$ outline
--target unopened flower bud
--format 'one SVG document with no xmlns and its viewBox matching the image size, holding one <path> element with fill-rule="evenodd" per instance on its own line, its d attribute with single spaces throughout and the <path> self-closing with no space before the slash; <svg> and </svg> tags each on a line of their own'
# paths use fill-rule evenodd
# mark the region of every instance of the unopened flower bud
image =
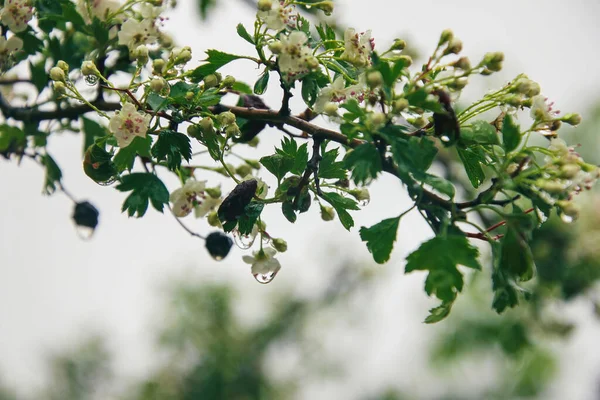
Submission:
<svg viewBox="0 0 600 400">
<path fill-rule="evenodd" d="M 283 252 L 287 251 L 287 247 L 288 247 L 287 243 L 284 239 L 278 238 L 276 238 L 272 240 L 272 244 L 275 249 L 279 252 Z"/>
<path fill-rule="evenodd" d="M 258 10 L 261 11 L 265 11 L 263 12 L 270 11 L 272 8 L 272 1 L 270 0 L 259 0 L 258 3 Z"/>
<path fill-rule="evenodd" d="M 502 68 L 502 64 L 504 60 L 504 54 L 501 52 L 490 52 L 485 55 L 482 63 L 484 67 L 486 67 L 489 71 L 496 72 L 500 71 Z"/>
<path fill-rule="evenodd" d="M 261 165 L 259 161 L 250 159 L 245 159 L 246 163 L 252 167 L 254 169 L 260 169 L 261 167 Z"/>
<path fill-rule="evenodd" d="M 448 85 L 451 88 L 455 90 L 461 90 L 468 85 L 468 78 L 465 76 L 462 77 L 458 78 L 453 81 L 449 82 Z"/>
<path fill-rule="evenodd" d="M 139 65 L 144 65 L 148 62 L 149 58 L 149 52 L 147 46 L 143 45 L 139 45 L 135 50 L 133 54 L 134 57 L 137 61 Z"/>
<path fill-rule="evenodd" d="M 564 214 L 574 219 L 578 218 L 580 210 L 579 206 L 578 205 L 571 201 L 557 201 L 556 204 L 561 210 Z"/>
<path fill-rule="evenodd" d="M 84 76 L 99 76 L 100 74 L 95 64 L 91 61 L 84 61 L 81 67 L 81 71 Z"/>
<path fill-rule="evenodd" d="M 229 111 L 225 111 L 217 115 L 217 119 L 222 126 L 227 126 L 236 122 L 236 117 L 233 113 Z"/>
<path fill-rule="evenodd" d="M 541 189 L 551 194 L 559 194 L 565 191 L 565 185 L 559 181 L 554 181 L 539 179 L 541 180 L 536 181 L 536 186 L 537 186 Z"/>
<path fill-rule="evenodd" d="M 55 81 L 53 84 L 53 88 L 56 93 L 59 94 L 64 94 L 66 91 L 66 86 L 63 82 L 59 81 Z"/>
<path fill-rule="evenodd" d="M 155 92 L 157 93 L 161 93 L 168 85 L 167 81 L 163 78 L 153 78 L 150 82 L 150 89 Z"/>
<path fill-rule="evenodd" d="M 220 186 L 216 186 L 218 187 L 208 188 L 206 188 L 205 191 L 209 196 L 215 199 L 217 199 L 221 197 L 222 193 Z"/>
<path fill-rule="evenodd" d="M 207 215 L 207 221 L 210 226 L 216 227 L 220 227 L 222 225 L 221 224 L 220 220 L 216 211 L 212 212 Z"/>
<path fill-rule="evenodd" d="M 409 102 L 405 98 L 402 98 L 395 100 L 392 105 L 392 110 L 396 113 L 398 113 L 403 111 L 409 107 Z"/>
<path fill-rule="evenodd" d="M 214 74 L 212 74 L 205 76 L 203 80 L 204 82 L 204 86 L 206 89 L 218 86 L 220 82 L 219 81 L 218 77 Z"/>
<path fill-rule="evenodd" d="M 185 97 L 186 101 L 188 101 L 188 102 L 193 100 L 195 96 L 195 93 L 191 91 L 187 91 L 189 92 L 186 92 Z"/>
<path fill-rule="evenodd" d="M 334 219 L 335 217 L 335 212 L 333 208 L 328 206 L 324 206 L 322 205 L 320 206 L 321 216 L 322 220 L 326 221 L 330 221 Z"/>
<path fill-rule="evenodd" d="M 275 42 L 271 42 L 268 46 L 269 50 L 274 54 L 280 54 L 283 50 L 283 44 L 280 42 L 282 41 L 273 41 Z"/>
<path fill-rule="evenodd" d="M 323 111 L 324 109 L 325 114 L 329 115 L 330 116 L 336 116 L 339 107 L 338 104 L 331 102 L 327 102 L 325 105 Z"/>
<path fill-rule="evenodd" d="M 577 113 L 570 113 L 572 114 L 568 114 L 561 118 L 562 121 L 570 125 L 575 126 L 579 125 L 581 123 L 582 119 L 581 115 Z"/>
<path fill-rule="evenodd" d="M 563 178 L 570 179 L 574 178 L 579 172 L 580 172 L 581 168 L 578 164 L 566 164 L 561 167 L 561 175 Z"/>
<path fill-rule="evenodd" d="M 258 135 L 254 137 L 249 141 L 248 140 L 247 145 L 254 148 L 257 147 L 260 141 Z"/>
<path fill-rule="evenodd" d="M 400 55 L 398 56 L 392 58 L 392 59 L 397 62 L 401 61 L 404 63 L 404 67 L 407 68 L 411 66 L 413 62 L 413 60 L 411 56 L 407 55 Z"/>
<path fill-rule="evenodd" d="M 453 30 L 447 29 L 442 32 L 438 45 L 438 46 L 442 46 L 443 44 L 447 43 L 454 38 Z"/>
<path fill-rule="evenodd" d="M 240 165 L 235 169 L 235 173 L 241 177 L 245 177 L 251 174 L 252 172 L 252 168 L 249 164 L 245 163 Z"/>
<path fill-rule="evenodd" d="M 419 128 L 419 129 L 424 127 L 428 124 L 428 120 L 425 117 L 421 116 L 420 117 L 408 119 L 407 121 L 417 128 Z"/>
<path fill-rule="evenodd" d="M 50 71 L 49 75 L 51 79 L 52 80 L 56 82 L 64 82 L 66 77 L 65 78 L 65 73 L 62 68 L 57 67 L 53 67 Z"/>
<path fill-rule="evenodd" d="M 206 117 L 199 121 L 198 125 L 203 133 L 208 134 L 210 134 L 214 132 L 214 123 L 211 117 Z"/>
<path fill-rule="evenodd" d="M 395 40 L 391 47 L 391 50 L 402 50 L 406 47 L 406 43 L 404 40 L 400 39 L 395 39 Z"/>
<path fill-rule="evenodd" d="M 238 125 L 234 122 L 226 126 L 225 130 L 226 136 L 228 138 L 241 135 L 241 131 Z"/>
<path fill-rule="evenodd" d="M 190 61 L 192 57 L 191 50 L 190 48 L 186 46 L 182 49 L 178 51 L 173 51 L 173 56 L 175 64 L 184 64 Z"/>
<path fill-rule="evenodd" d="M 194 124 L 188 125 L 187 132 L 189 136 L 197 139 L 201 139 L 202 138 L 201 131 L 199 126 Z"/>
<path fill-rule="evenodd" d="M 454 63 L 454 67 L 458 69 L 465 70 L 469 70 L 471 69 L 471 65 L 470 61 L 468 57 L 461 57 Z"/>
<path fill-rule="evenodd" d="M 377 126 L 384 124 L 386 121 L 386 117 L 384 113 L 380 112 L 373 112 L 369 117 L 370 122 L 374 125 Z"/>
<path fill-rule="evenodd" d="M 322 10 L 327 16 L 331 15 L 334 9 L 334 5 L 333 1 L 322 1 L 319 3 L 314 4 L 314 6 Z"/>
<path fill-rule="evenodd" d="M 161 75 L 163 74 L 163 70 L 165 65 L 165 61 L 162 59 L 154 59 L 152 65 L 153 63 L 153 74 L 157 75 Z"/>
<path fill-rule="evenodd" d="M 57 67 L 61 69 L 66 73 L 70 72 L 69 71 L 69 66 L 65 61 L 61 60 L 59 60 L 56 65 Z"/>
<path fill-rule="evenodd" d="M 314 70 L 318 68 L 319 67 L 319 63 L 317 58 L 315 57 L 311 57 L 307 59 L 306 64 L 306 65 L 310 70 Z"/>
<path fill-rule="evenodd" d="M 223 80 L 221 84 L 223 87 L 227 88 L 231 88 L 235 84 L 236 80 L 233 76 L 229 75 L 227 75 Z"/>
<path fill-rule="evenodd" d="M 457 54 L 461 52 L 463 47 L 463 44 L 461 40 L 457 38 L 454 38 L 449 41 L 447 49 L 444 52 L 444 54 Z"/>
<path fill-rule="evenodd" d="M 367 73 L 366 81 L 367 81 L 368 86 L 372 89 L 376 88 L 382 85 L 383 83 L 383 77 L 380 71 L 374 70 L 376 71 L 371 71 Z"/>
<path fill-rule="evenodd" d="M 366 202 L 370 201 L 370 194 L 368 190 L 369 189 L 362 187 L 364 188 L 360 188 L 349 191 L 351 192 L 349 193 L 359 201 L 366 201 Z"/>
</svg>

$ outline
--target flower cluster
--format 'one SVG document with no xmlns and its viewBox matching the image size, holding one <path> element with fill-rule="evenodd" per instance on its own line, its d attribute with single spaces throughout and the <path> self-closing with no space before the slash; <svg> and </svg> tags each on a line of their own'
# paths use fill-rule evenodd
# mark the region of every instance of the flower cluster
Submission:
<svg viewBox="0 0 600 400">
<path fill-rule="evenodd" d="M 1 12 L 0 17 L 3 24 L 8 26 L 11 31 L 16 33 L 21 32 L 27 29 L 28 23 L 33 18 L 33 8 L 31 0 L 4 0 L 4 7 Z"/>
<path fill-rule="evenodd" d="M 341 58 L 358 67 L 364 67 L 370 64 L 371 58 L 371 54 L 375 46 L 373 37 L 372 39 L 370 30 L 358 34 L 355 29 L 349 28 L 345 31 L 344 38 L 344 45 L 345 49 L 341 56 Z"/>
<path fill-rule="evenodd" d="M 324 113 L 331 114 L 337 110 L 337 104 L 343 102 L 349 98 L 356 98 L 359 102 L 363 100 L 365 88 L 363 74 L 359 79 L 359 84 L 353 85 L 346 87 L 345 79 L 341 76 L 337 77 L 331 85 L 321 89 L 314 106 L 314 111 L 317 113 Z"/>
<path fill-rule="evenodd" d="M 261 0 L 259 3 L 259 10 L 257 14 L 258 19 L 264 23 L 269 29 L 276 31 L 280 31 L 288 27 L 293 27 L 296 22 L 296 17 L 294 7 L 286 5 L 286 1 L 270 0 Z"/>
<path fill-rule="evenodd" d="M 288 82 L 298 79 L 303 75 L 308 73 L 309 71 L 318 67 L 318 62 L 312 53 L 311 49 L 306 44 L 308 38 L 304 32 L 300 31 L 293 31 L 287 36 L 282 36 L 279 42 L 276 42 L 270 47 L 274 53 L 279 54 L 278 60 L 279 70 Z"/>
<path fill-rule="evenodd" d="M 114 13 L 120 9 L 121 5 L 117 0 L 78 0 L 77 2 L 76 9 L 83 18 L 86 23 L 90 24 L 93 18 L 97 18 L 102 21 L 106 21 L 110 14 Z"/>
<path fill-rule="evenodd" d="M 175 216 L 181 218 L 187 216 L 194 210 L 196 217 L 203 217 L 217 208 L 221 202 L 220 194 L 220 190 L 206 188 L 206 181 L 197 181 L 194 179 L 188 179 L 182 187 L 172 192 L 169 199 L 172 204 L 172 211 Z"/>
<path fill-rule="evenodd" d="M 119 147 L 127 147 L 134 139 L 137 136 L 145 138 L 151 118 L 151 116 L 147 114 L 138 112 L 133 104 L 129 103 L 125 103 L 122 107 L 121 111 L 117 112 L 111 119 L 109 123 L 109 129 L 117 140 Z"/>
<path fill-rule="evenodd" d="M 8 40 L 4 37 L 0 35 L 0 72 L 4 71 L 11 65 L 11 61 L 15 53 L 20 50 L 23 46 L 23 40 L 16 36 L 11 36 Z"/>
</svg>

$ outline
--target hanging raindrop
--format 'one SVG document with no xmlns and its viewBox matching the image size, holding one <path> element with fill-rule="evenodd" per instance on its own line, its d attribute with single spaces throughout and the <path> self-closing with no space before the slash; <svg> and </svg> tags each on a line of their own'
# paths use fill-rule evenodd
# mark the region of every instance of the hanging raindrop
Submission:
<svg viewBox="0 0 600 400">
<path fill-rule="evenodd" d="M 276 271 L 265 274 L 253 274 L 254 277 L 256 281 L 262 284 L 267 284 L 273 281 L 276 276 L 278 272 L 279 271 Z"/>
<path fill-rule="evenodd" d="M 574 220 L 575 219 L 571 216 L 564 213 L 561 213 L 560 216 L 561 220 L 565 223 L 572 223 Z"/>
<path fill-rule="evenodd" d="M 85 82 L 90 86 L 95 86 L 98 82 L 98 77 L 94 75 L 89 75 L 85 76 Z"/>
<path fill-rule="evenodd" d="M 240 235 L 238 232 L 234 233 L 234 240 L 236 245 L 240 248 L 245 250 L 251 248 L 256 238 L 256 235 L 252 234 L 248 235 Z"/>
</svg>

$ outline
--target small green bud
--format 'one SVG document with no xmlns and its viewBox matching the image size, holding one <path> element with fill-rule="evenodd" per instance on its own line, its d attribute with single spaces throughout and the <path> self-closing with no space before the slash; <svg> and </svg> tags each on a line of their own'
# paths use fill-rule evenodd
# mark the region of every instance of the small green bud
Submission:
<svg viewBox="0 0 600 400">
<path fill-rule="evenodd" d="M 153 63 L 153 74 L 157 75 L 161 75 L 163 74 L 163 70 L 165 66 L 165 61 L 162 59 L 154 59 L 152 65 Z"/>
<path fill-rule="evenodd" d="M 313 5 L 323 11 L 325 15 L 330 16 L 332 13 L 334 9 L 334 5 L 333 1 L 324 1 L 315 4 Z"/>
<path fill-rule="evenodd" d="M 369 119 L 372 124 L 376 126 L 383 125 L 386 121 L 386 117 L 384 113 L 380 112 L 373 112 L 369 117 Z"/>
<path fill-rule="evenodd" d="M 320 205 L 321 216 L 322 220 L 326 221 L 330 221 L 334 219 L 335 217 L 335 212 L 333 208 L 332 207 Z"/>
<path fill-rule="evenodd" d="M 258 135 L 254 137 L 249 141 L 246 143 L 251 147 L 256 148 L 258 145 L 260 141 Z"/>
<path fill-rule="evenodd" d="M 66 91 L 66 86 L 63 82 L 59 81 L 55 81 L 53 84 L 53 88 L 56 93 L 59 94 L 64 94 Z"/>
<path fill-rule="evenodd" d="M 338 104 L 331 102 L 327 102 L 325 105 L 323 111 L 324 109 L 325 114 L 329 115 L 330 116 L 336 116 L 339 108 Z"/>
<path fill-rule="evenodd" d="M 189 136 L 197 139 L 201 139 L 202 137 L 201 131 L 199 126 L 194 124 L 188 125 L 187 132 Z"/>
<path fill-rule="evenodd" d="M 458 59 L 453 65 L 455 68 L 463 70 L 469 70 L 471 69 L 471 65 L 470 61 L 468 57 L 462 57 Z"/>
<path fill-rule="evenodd" d="M 287 251 L 287 243 L 284 239 L 278 238 L 276 238 L 272 240 L 272 244 L 275 249 L 279 252 L 283 252 Z"/>
<path fill-rule="evenodd" d="M 236 80 L 233 76 L 229 75 L 227 75 L 223 80 L 221 85 L 226 88 L 231 88 L 235 84 Z"/>
<path fill-rule="evenodd" d="M 84 76 L 99 76 L 100 72 L 92 61 L 84 61 L 81 67 L 81 71 Z"/>
<path fill-rule="evenodd" d="M 441 34 L 438 46 L 442 46 L 443 44 L 447 43 L 453 39 L 454 37 L 453 31 L 449 29 L 445 29 Z"/>
<path fill-rule="evenodd" d="M 310 70 L 314 70 L 318 68 L 319 66 L 319 62 L 317 58 L 315 57 L 311 57 L 307 59 L 306 64 L 307 66 Z"/>
<path fill-rule="evenodd" d="M 143 45 L 139 45 L 135 50 L 133 54 L 134 57 L 137 61 L 139 65 L 144 65 L 148 62 L 149 58 L 149 52 L 147 46 Z"/>
<path fill-rule="evenodd" d="M 578 205 L 571 201 L 557 201 L 556 204 L 562 211 L 564 214 L 574 219 L 577 219 L 579 215 L 580 209 Z"/>
<path fill-rule="evenodd" d="M 280 54 L 283 50 L 283 44 L 280 42 L 282 41 L 273 41 L 275 42 L 271 42 L 268 46 L 269 50 L 274 54 Z"/>
<path fill-rule="evenodd" d="M 576 113 L 570 113 L 561 118 L 562 121 L 570 125 L 575 126 L 579 125 L 582 121 L 582 118 L 580 114 Z"/>
<path fill-rule="evenodd" d="M 239 127 L 235 122 L 226 126 L 225 130 L 226 136 L 228 138 L 241 135 L 241 132 Z"/>
<path fill-rule="evenodd" d="M 417 128 L 419 128 L 419 129 L 424 127 L 428 124 L 428 120 L 425 117 L 421 116 L 416 118 L 407 119 L 407 121 Z"/>
<path fill-rule="evenodd" d="M 392 108 L 395 113 L 399 113 L 403 111 L 409 107 L 409 102 L 405 98 L 402 98 L 395 100 L 392 105 Z"/>
<path fill-rule="evenodd" d="M 155 92 L 157 93 L 161 93 L 168 85 L 168 84 L 164 78 L 153 78 L 150 82 L 150 89 Z"/>
<path fill-rule="evenodd" d="M 407 55 L 400 55 L 390 58 L 394 61 L 403 61 L 405 65 L 405 69 L 406 68 L 410 67 L 413 63 L 413 60 L 411 56 Z"/>
<path fill-rule="evenodd" d="M 366 80 L 368 85 L 371 89 L 375 89 L 383 84 L 383 77 L 380 71 L 371 71 L 367 73 L 367 75 Z"/>
<path fill-rule="evenodd" d="M 218 77 L 214 74 L 211 74 L 203 78 L 204 84 L 204 86 L 206 89 L 218 86 L 220 82 L 219 81 Z"/>
<path fill-rule="evenodd" d="M 349 193 L 359 201 L 366 201 L 366 202 L 370 201 L 370 194 L 368 190 L 368 189 L 363 187 L 363 188 L 354 189 L 349 192 Z"/>
<path fill-rule="evenodd" d="M 217 119 L 222 126 L 227 126 L 232 124 L 236 122 L 236 117 L 233 113 L 229 111 L 225 111 L 217 115 Z"/>
<path fill-rule="evenodd" d="M 501 52 L 490 52 L 485 55 L 482 63 L 485 68 L 492 72 L 499 72 L 502 68 L 502 64 L 504 60 L 504 54 Z"/>
<path fill-rule="evenodd" d="M 448 83 L 448 87 L 455 90 L 461 90 L 468 85 L 468 78 L 465 76 L 455 79 L 455 80 Z"/>
<path fill-rule="evenodd" d="M 259 0 L 258 3 L 258 10 L 263 12 L 270 11 L 272 8 L 272 1 L 270 0 Z"/>
<path fill-rule="evenodd" d="M 52 67 L 50 71 L 49 75 L 51 79 L 52 80 L 56 82 L 65 82 L 66 77 L 65 74 L 64 70 L 58 67 Z"/>
<path fill-rule="evenodd" d="M 444 54 L 457 54 L 461 52 L 463 47 L 463 44 L 461 40 L 457 38 L 454 38 L 449 41 L 447 49 L 444 52 Z"/>
<path fill-rule="evenodd" d="M 206 117 L 199 121 L 198 125 L 203 133 L 207 133 L 209 134 L 214 133 L 214 123 L 211 117 Z"/>
<path fill-rule="evenodd" d="M 189 92 L 186 92 L 185 97 L 186 101 L 190 102 L 191 101 L 194 99 L 195 95 L 195 93 L 191 91 L 187 91 Z"/>
<path fill-rule="evenodd" d="M 251 174 L 252 172 L 252 167 L 246 163 L 240 165 L 235 169 L 235 173 L 241 177 L 245 177 Z"/>
<path fill-rule="evenodd" d="M 393 50 L 402 50 L 406 47 L 406 43 L 404 40 L 400 39 L 395 39 L 395 40 L 390 49 Z"/>
<path fill-rule="evenodd" d="M 174 51 L 172 54 L 174 59 L 174 63 L 177 65 L 184 64 L 190 61 L 192 57 L 191 50 L 189 47 L 185 47 L 179 51 Z"/>
<path fill-rule="evenodd" d="M 577 164 L 566 164 L 561 167 L 561 177 L 568 179 L 572 179 L 573 178 L 581 171 L 581 167 Z"/>
<path fill-rule="evenodd" d="M 536 181 L 536 186 L 537 186 L 541 189 L 551 194 L 559 194 L 564 192 L 565 190 L 565 184 L 559 181 L 555 181 L 540 179 Z"/>
<path fill-rule="evenodd" d="M 221 224 L 220 220 L 216 211 L 212 211 L 214 212 L 209 213 L 207 217 L 207 221 L 210 226 L 216 227 L 220 227 L 222 225 Z"/>
<path fill-rule="evenodd" d="M 205 191 L 209 196 L 215 199 L 217 199 L 221 197 L 222 193 L 220 186 L 216 186 L 218 187 L 208 188 L 206 188 Z"/>
<path fill-rule="evenodd" d="M 61 69 L 66 73 L 70 72 L 69 71 L 69 66 L 65 61 L 61 60 L 59 60 L 56 65 L 57 67 Z"/>
</svg>

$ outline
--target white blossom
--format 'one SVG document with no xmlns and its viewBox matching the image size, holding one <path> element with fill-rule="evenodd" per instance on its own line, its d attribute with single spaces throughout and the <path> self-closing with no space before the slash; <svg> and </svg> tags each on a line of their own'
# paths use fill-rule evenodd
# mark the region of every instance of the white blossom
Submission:
<svg viewBox="0 0 600 400">
<path fill-rule="evenodd" d="M 542 95 L 537 95 L 532 98 L 531 112 L 531 116 L 534 120 L 544 122 L 550 121 L 554 119 L 557 113 L 552 109 L 552 104 L 548 104 L 546 98 Z"/>
<path fill-rule="evenodd" d="M 266 24 L 268 28 L 273 30 L 278 31 L 282 30 L 288 26 L 293 25 L 296 19 L 296 15 L 292 15 L 294 11 L 293 7 L 288 7 L 284 6 L 285 1 L 273 1 L 271 10 L 265 11 L 260 11 L 257 13 L 257 17 Z"/>
<path fill-rule="evenodd" d="M 30 0 L 4 0 L 4 9 L 2 9 L 0 18 L 3 24 L 8 26 L 11 31 L 16 32 L 21 32 L 27 29 L 27 23 L 32 19 L 33 13 L 33 8 Z"/>
<path fill-rule="evenodd" d="M 287 80 L 291 81 L 297 78 L 301 75 L 308 73 L 310 69 L 310 64 L 315 60 L 309 47 L 305 45 L 308 39 L 305 33 L 300 31 L 294 31 L 288 36 L 281 37 L 282 50 L 278 60 L 280 72 L 284 75 Z"/>
<path fill-rule="evenodd" d="M 243 261 L 251 265 L 251 271 L 253 275 L 274 275 L 282 268 L 278 260 L 274 258 L 275 254 L 277 253 L 275 249 L 270 248 L 266 248 L 253 253 L 253 256 L 246 255 L 242 257 Z"/>
<path fill-rule="evenodd" d="M 124 22 L 118 34 L 118 44 L 128 46 L 131 51 L 135 50 L 138 46 L 154 42 L 157 38 L 158 33 L 154 25 L 154 20 L 146 19 L 140 22 L 134 19 L 129 19 Z"/>
<path fill-rule="evenodd" d="M 360 96 L 363 91 L 359 84 L 346 87 L 344 78 L 342 76 L 338 76 L 330 86 L 321 89 L 314 106 L 314 111 L 318 113 L 324 113 L 326 104 L 331 102 L 336 103 L 340 103 L 344 101 L 349 97 L 355 98 Z"/>
<path fill-rule="evenodd" d="M 122 5 L 116 0 L 78 0 L 76 7 L 76 9 L 83 18 L 86 23 L 90 24 L 94 17 L 100 20 L 105 21 L 108 15 L 117 11 Z"/>
<path fill-rule="evenodd" d="M 345 32 L 344 39 L 345 45 L 345 49 L 341 56 L 341 58 L 349 62 L 358 67 L 364 67 L 370 63 L 370 57 L 374 47 L 374 41 L 371 37 L 371 30 L 361 33 L 356 33 L 355 29 L 349 27 Z"/>
<path fill-rule="evenodd" d="M 5 61 L 7 61 L 15 52 L 20 50 L 23 46 L 23 40 L 16 36 L 12 36 L 7 40 L 4 36 L 0 36 L 0 64 L 4 65 Z"/>
<path fill-rule="evenodd" d="M 195 207 L 202 203 L 206 199 L 205 190 L 205 181 L 197 181 L 193 179 L 188 179 L 185 183 L 183 187 L 176 190 L 170 195 L 170 202 L 173 204 L 172 211 L 174 215 L 180 218 L 189 215 Z"/>
<path fill-rule="evenodd" d="M 128 146 L 136 136 L 145 137 L 148 129 L 151 118 L 151 116 L 147 114 L 138 112 L 133 104 L 129 103 L 125 103 L 120 112 L 118 112 L 110 119 L 109 128 L 117 140 L 118 145 L 122 148 Z"/>
<path fill-rule="evenodd" d="M 221 203 L 222 203 L 222 199 L 220 197 L 214 198 L 209 195 L 202 199 L 197 207 L 195 207 L 195 214 L 196 218 L 200 218 L 205 216 L 211 212 L 217 210 Z"/>
</svg>

